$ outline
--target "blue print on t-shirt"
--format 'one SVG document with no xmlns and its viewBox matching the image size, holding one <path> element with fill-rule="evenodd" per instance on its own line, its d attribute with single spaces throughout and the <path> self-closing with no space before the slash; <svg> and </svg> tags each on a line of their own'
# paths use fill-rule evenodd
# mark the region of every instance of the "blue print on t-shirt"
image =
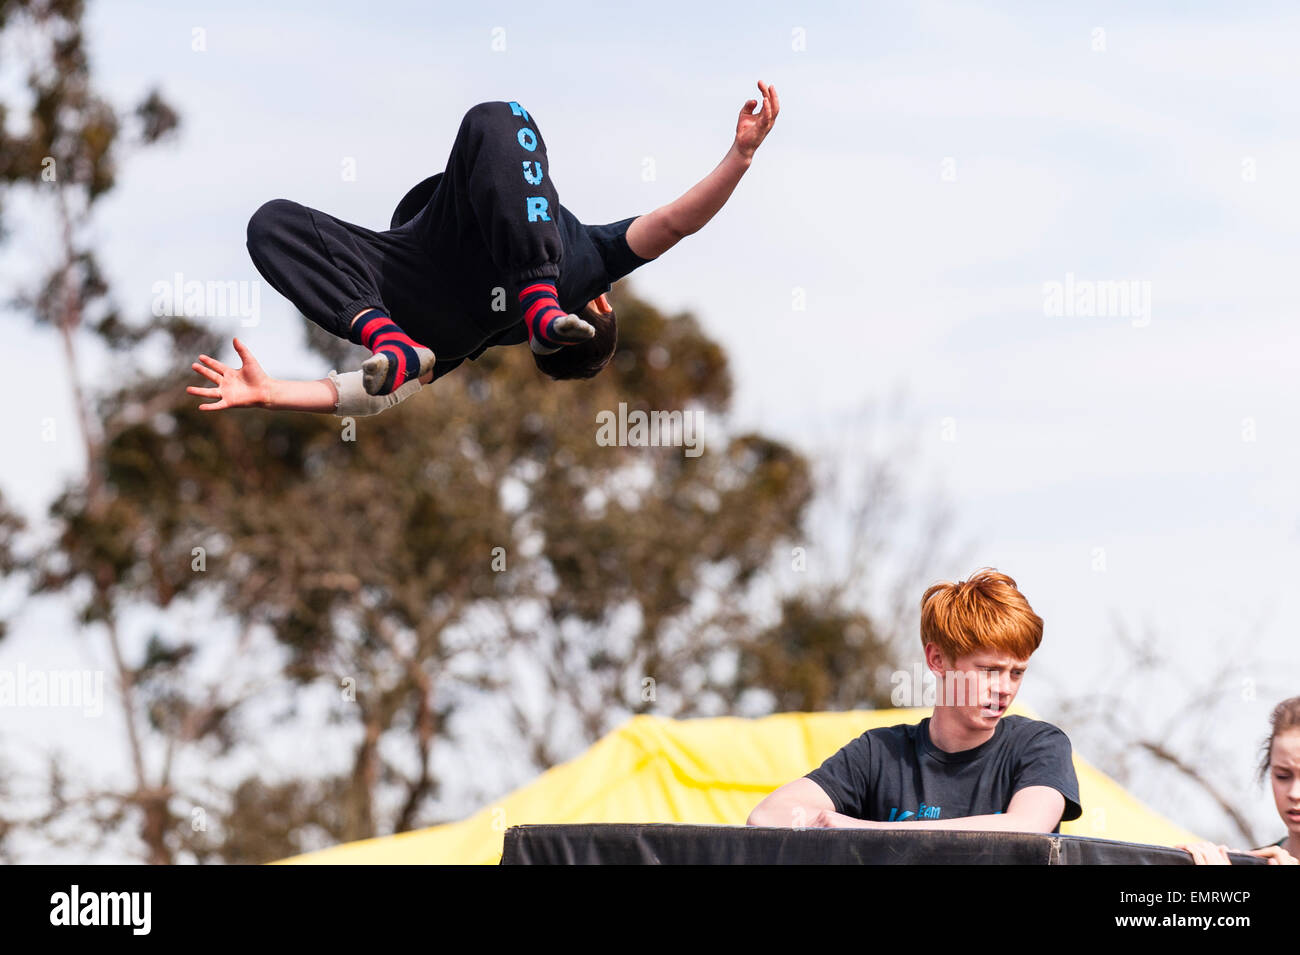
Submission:
<svg viewBox="0 0 1300 955">
<path fill-rule="evenodd" d="M 900 814 L 897 807 L 891 807 L 887 821 L 904 821 L 914 816 L 919 819 L 940 817 L 942 806 L 927 806 L 922 803 L 917 812 L 907 811 Z M 992 814 L 1002 814 L 1001 809 Z"/>
<path fill-rule="evenodd" d="M 916 811 L 906 811 L 899 814 L 899 807 L 891 807 L 887 821 L 903 821 L 915 817 L 919 819 L 928 819 L 939 818 L 943 808 L 939 806 L 928 806 L 922 803 Z"/>
</svg>

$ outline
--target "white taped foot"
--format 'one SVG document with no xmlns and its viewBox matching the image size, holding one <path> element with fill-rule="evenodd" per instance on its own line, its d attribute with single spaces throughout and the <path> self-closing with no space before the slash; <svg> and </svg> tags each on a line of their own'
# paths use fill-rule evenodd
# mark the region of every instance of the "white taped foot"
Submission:
<svg viewBox="0 0 1300 955">
<path fill-rule="evenodd" d="M 576 314 L 570 313 L 555 320 L 551 326 L 551 337 L 568 342 L 578 342 L 595 338 L 596 331 L 594 327 Z"/>
<path fill-rule="evenodd" d="M 382 390 L 389 374 L 389 358 L 384 352 L 377 352 L 363 363 L 361 369 L 365 391 L 371 395 L 379 395 L 387 393 Z M 419 378 L 426 374 L 433 368 L 436 359 L 432 350 L 418 346 L 415 350 L 419 360 L 419 369 L 417 374 L 407 378 Z M 394 382 L 394 391 L 402 386 L 404 382 Z"/>
<path fill-rule="evenodd" d="M 565 345 L 575 344 L 594 338 L 596 331 L 594 327 L 576 314 L 570 313 L 554 320 L 550 327 L 550 338 L 559 341 L 559 345 L 553 347 L 545 345 L 536 337 L 530 338 L 530 347 L 535 354 L 542 355 L 553 354 Z"/>
</svg>

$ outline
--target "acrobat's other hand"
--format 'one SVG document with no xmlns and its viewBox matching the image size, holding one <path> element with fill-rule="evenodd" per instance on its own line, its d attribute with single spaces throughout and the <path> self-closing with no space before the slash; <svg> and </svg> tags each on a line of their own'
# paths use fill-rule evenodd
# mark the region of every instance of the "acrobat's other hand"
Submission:
<svg viewBox="0 0 1300 955">
<path fill-rule="evenodd" d="M 736 129 L 735 147 L 745 158 L 751 158 L 772 127 L 780 109 L 779 98 L 773 85 L 758 81 L 764 104 L 758 113 L 751 112 L 758 101 L 753 99 L 747 100 L 741 110 Z"/>
<path fill-rule="evenodd" d="M 268 400 L 271 380 L 241 341 L 237 337 L 233 341 L 234 348 L 242 362 L 240 369 L 232 369 L 216 359 L 206 355 L 199 355 L 200 361 L 192 364 L 192 368 L 216 384 L 214 388 L 187 387 L 187 393 L 201 397 L 220 399 L 199 406 L 200 410 L 207 411 L 241 407 L 263 407 Z"/>
</svg>

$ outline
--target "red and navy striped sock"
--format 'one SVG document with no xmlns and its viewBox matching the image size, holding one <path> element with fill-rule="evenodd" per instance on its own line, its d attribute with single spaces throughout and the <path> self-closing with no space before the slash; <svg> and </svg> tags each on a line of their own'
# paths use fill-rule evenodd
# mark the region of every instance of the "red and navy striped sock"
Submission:
<svg viewBox="0 0 1300 955">
<path fill-rule="evenodd" d="M 535 339 L 548 348 L 556 348 L 567 343 L 551 336 L 551 326 L 555 320 L 567 314 L 558 302 L 556 288 L 552 280 L 538 279 L 521 290 L 518 296 L 523 312 L 524 322 L 531 340 Z"/>
<path fill-rule="evenodd" d="M 387 360 L 386 372 L 381 379 L 376 373 L 373 381 L 367 381 L 366 390 L 372 394 L 389 394 L 413 378 L 419 377 L 433 362 L 432 352 L 412 339 L 385 313 L 377 309 L 370 309 L 361 315 L 351 326 L 349 336 L 351 340 L 369 349 L 376 355 L 383 355 Z"/>
</svg>

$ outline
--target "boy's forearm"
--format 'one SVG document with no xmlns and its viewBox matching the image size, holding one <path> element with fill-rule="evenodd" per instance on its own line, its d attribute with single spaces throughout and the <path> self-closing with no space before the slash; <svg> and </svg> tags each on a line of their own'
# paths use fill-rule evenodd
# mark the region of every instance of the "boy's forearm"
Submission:
<svg viewBox="0 0 1300 955">
<path fill-rule="evenodd" d="M 962 817 L 946 820 L 934 820 L 904 821 L 901 825 L 917 829 L 944 830 L 1040 831 L 1032 822 L 1007 813 Z"/>
<path fill-rule="evenodd" d="M 861 820 L 835 813 L 833 818 L 837 828 L 861 828 L 898 830 L 901 826 L 907 829 L 944 830 L 1014 831 L 1028 832 L 1041 831 L 1032 822 L 1007 813 L 961 817 L 945 820 L 923 820 L 883 821 Z"/>
<path fill-rule="evenodd" d="M 746 821 L 746 825 L 775 828 L 797 828 L 809 826 L 820 811 L 814 807 L 807 807 L 792 803 L 766 804 L 762 803 L 752 811 Z"/>
<path fill-rule="evenodd" d="M 745 156 L 734 142 L 726 155 L 712 172 L 669 206 L 669 220 L 680 235 L 689 235 L 699 230 L 721 209 L 752 162 L 752 153 Z"/>
<path fill-rule="evenodd" d="M 334 413 L 338 400 L 338 394 L 333 383 L 329 378 L 310 381 L 293 381 L 272 379 L 268 384 L 266 397 L 261 406 L 271 410 L 286 410 L 316 413 Z"/>
</svg>

